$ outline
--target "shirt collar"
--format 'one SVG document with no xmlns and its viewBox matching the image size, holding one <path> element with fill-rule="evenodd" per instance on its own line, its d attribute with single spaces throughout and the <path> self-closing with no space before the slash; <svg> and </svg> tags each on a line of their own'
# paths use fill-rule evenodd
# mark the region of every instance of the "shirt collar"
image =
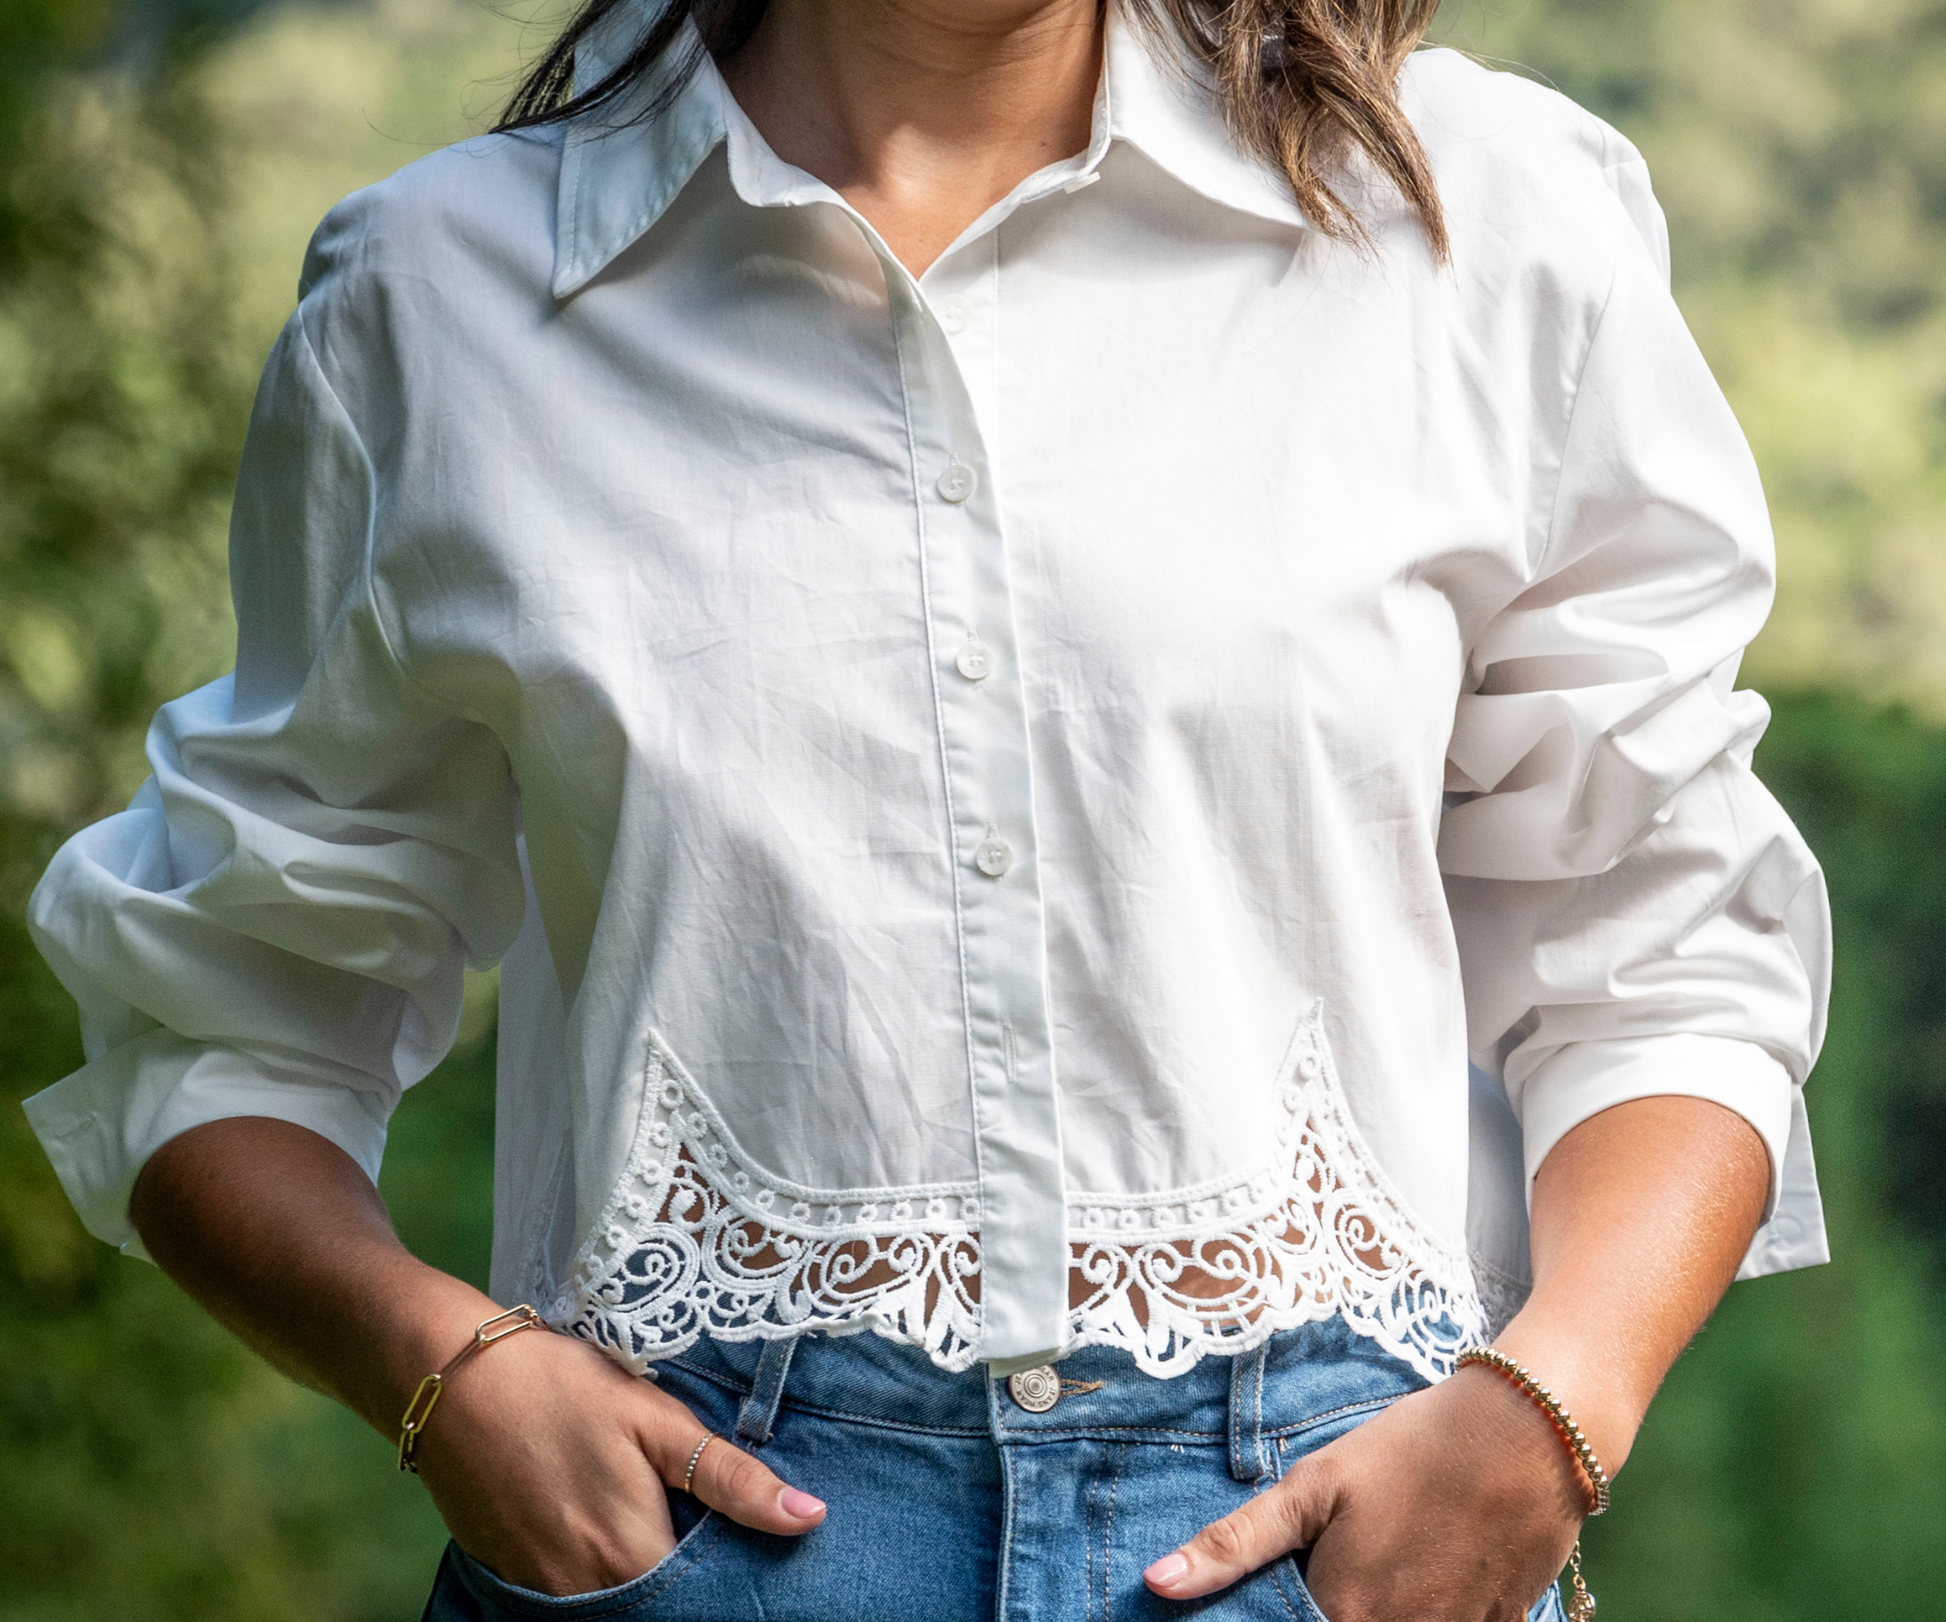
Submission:
<svg viewBox="0 0 1946 1622">
<path fill-rule="evenodd" d="M 1309 225 L 1284 178 L 1259 160 L 1242 152 L 1232 140 L 1216 93 L 1205 70 L 1168 34 L 1147 37 L 1114 4 L 1110 6 L 1103 72 L 1111 88 L 1112 136 L 1131 144 L 1179 182 L 1216 203 L 1278 223 L 1302 228 Z"/>
<path fill-rule="evenodd" d="M 708 55 L 666 109 L 653 119 L 629 125 L 678 64 L 703 48 L 693 25 L 687 22 L 658 69 L 613 105 L 568 122 L 559 185 L 553 296 L 564 300 L 586 284 L 654 224 L 719 143 L 728 143 L 731 181 L 744 201 L 758 207 L 838 200 L 830 189 L 777 157 L 735 103 Z M 1236 149 L 1206 75 L 1182 54 L 1141 36 L 1116 5 L 1110 5 L 1102 86 L 1096 100 L 1093 135 L 1086 153 L 1040 173 L 1031 195 L 1088 184 L 1115 139 L 1128 142 L 1186 187 L 1220 204 L 1292 227 L 1307 223 L 1282 178 Z M 656 0 L 625 0 L 582 42 L 577 52 L 575 90 L 584 90 L 619 61 L 655 14 Z M 968 228 L 974 236 L 1029 196 L 1019 190 Z"/>
</svg>

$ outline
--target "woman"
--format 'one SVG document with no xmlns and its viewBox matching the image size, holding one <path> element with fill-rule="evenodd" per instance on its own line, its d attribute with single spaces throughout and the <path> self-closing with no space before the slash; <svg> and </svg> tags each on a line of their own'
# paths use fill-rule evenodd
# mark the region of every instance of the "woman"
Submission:
<svg viewBox="0 0 1946 1622">
<path fill-rule="evenodd" d="M 506 125 L 346 200 L 320 228 L 252 421 L 235 507 L 236 674 L 163 709 L 137 801 L 63 850 L 33 902 L 39 940 L 82 1006 L 91 1062 L 30 1105 L 41 1138 L 95 1232 L 150 1255 L 264 1354 L 400 1440 L 454 1534 L 429 1616 L 1102 1618 L 1183 1615 L 1468 1621 L 1559 1613 L 1553 1582 L 1670 1363 L 1732 1279 L 1823 1259 L 1800 1088 L 1817 1047 L 1827 946 L 1817 867 L 1747 765 L 1767 712 L 1733 677 L 1770 594 L 1769 531 L 1750 455 L 1668 297 L 1661 220 L 1634 150 L 1555 94 L 1416 45 L 1431 6 L 1395 0 L 768 0 L 597 0 L 519 94 Z M 503 962 L 494 1299 L 420 1264 L 396 1243 L 372 1186 L 390 1108 L 453 1039 L 462 965 Z M 565 1335 L 481 1329 L 525 1301 Z"/>
</svg>

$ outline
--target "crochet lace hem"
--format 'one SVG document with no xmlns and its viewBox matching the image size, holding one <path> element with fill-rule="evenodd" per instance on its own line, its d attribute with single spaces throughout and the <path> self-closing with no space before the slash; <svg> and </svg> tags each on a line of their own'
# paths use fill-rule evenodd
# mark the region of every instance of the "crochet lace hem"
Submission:
<svg viewBox="0 0 1946 1622">
<path fill-rule="evenodd" d="M 942 1370 L 965 1370 L 981 1357 L 979 1189 L 971 1182 L 835 1192 L 782 1181 L 752 1160 L 658 1034 L 651 1032 L 639 1123 L 625 1169 L 572 1264 L 549 1320 L 601 1346 L 638 1373 L 708 1336 L 730 1341 L 868 1330 L 922 1348 Z M 1487 1328 L 1467 1256 L 1420 1224 L 1364 1144 L 1350 1115 L 1315 1006 L 1297 1028 L 1280 1071 L 1274 1149 L 1250 1172 L 1163 1194 L 1129 1198 L 1069 1191 L 1070 1305 L 1068 1346 L 1119 1345 L 1152 1375 L 1177 1375 L 1206 1355 L 1249 1351 L 1278 1330 L 1337 1316 L 1433 1380 L 1450 1373 L 1457 1355 Z"/>
</svg>

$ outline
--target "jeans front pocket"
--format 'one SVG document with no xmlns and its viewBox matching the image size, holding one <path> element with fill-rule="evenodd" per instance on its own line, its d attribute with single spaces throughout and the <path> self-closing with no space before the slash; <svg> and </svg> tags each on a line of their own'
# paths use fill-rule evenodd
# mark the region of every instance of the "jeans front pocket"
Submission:
<svg viewBox="0 0 1946 1622">
<path fill-rule="evenodd" d="M 578 1595 L 552 1596 L 507 1582 L 456 1544 L 450 1542 L 422 1622 L 504 1622 L 507 1618 L 601 1619 L 605 1622 L 645 1622 L 655 1614 L 655 1601 L 698 1566 L 723 1528 L 723 1521 L 713 1512 L 706 1512 L 665 1557 L 643 1574 L 617 1586 Z"/>
<path fill-rule="evenodd" d="M 1295 1556 L 1287 1556 L 1268 1569 L 1271 1581 L 1296 1622 L 1328 1622 L 1311 1595 Z M 1551 1584 L 1540 1600 L 1530 1609 L 1527 1622 L 1566 1622 L 1558 1587 Z"/>
<path fill-rule="evenodd" d="M 1311 1595 L 1294 1556 L 1286 1556 L 1270 1566 L 1268 1574 L 1272 1585 L 1293 1617 L 1299 1622 L 1327 1622 Z"/>
</svg>

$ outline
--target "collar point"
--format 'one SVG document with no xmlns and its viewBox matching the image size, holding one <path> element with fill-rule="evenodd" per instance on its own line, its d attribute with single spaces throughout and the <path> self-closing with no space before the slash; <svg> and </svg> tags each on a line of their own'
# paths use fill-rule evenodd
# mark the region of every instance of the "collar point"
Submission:
<svg viewBox="0 0 1946 1622">
<path fill-rule="evenodd" d="M 556 304 L 573 297 L 592 277 L 595 270 L 591 267 L 584 267 L 577 261 L 571 260 L 556 267 L 550 286 L 551 295 Z"/>
</svg>

